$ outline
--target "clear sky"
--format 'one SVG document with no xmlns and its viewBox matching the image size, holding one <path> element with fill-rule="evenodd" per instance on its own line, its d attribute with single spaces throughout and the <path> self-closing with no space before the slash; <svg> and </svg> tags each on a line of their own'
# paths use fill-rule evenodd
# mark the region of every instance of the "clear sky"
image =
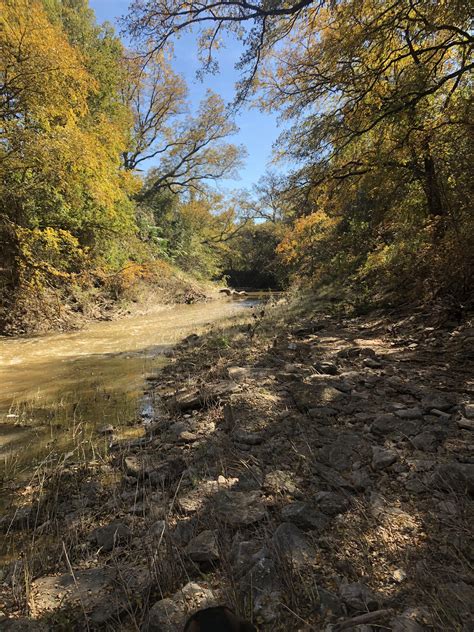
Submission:
<svg viewBox="0 0 474 632">
<path fill-rule="evenodd" d="M 272 145 L 280 133 L 275 115 L 260 112 L 256 109 L 243 109 L 236 120 L 240 128 L 239 134 L 231 138 L 232 142 L 244 145 L 248 153 L 245 165 L 241 170 L 239 180 L 225 180 L 225 188 L 250 188 L 265 171 L 271 156 Z M 196 71 L 199 67 L 195 43 L 191 36 L 186 36 L 175 43 L 175 55 L 174 68 L 185 77 L 189 88 L 189 97 L 193 108 L 197 106 L 208 88 L 220 94 L 226 103 L 230 102 L 234 95 L 234 85 L 238 75 L 233 66 L 240 56 L 241 49 L 237 43 L 229 42 L 226 48 L 219 51 L 220 73 L 216 75 L 206 75 L 203 82 L 196 78 Z M 94 9 L 98 22 L 109 21 L 117 26 L 116 19 L 126 14 L 130 0 L 89 0 L 90 6 Z"/>
</svg>

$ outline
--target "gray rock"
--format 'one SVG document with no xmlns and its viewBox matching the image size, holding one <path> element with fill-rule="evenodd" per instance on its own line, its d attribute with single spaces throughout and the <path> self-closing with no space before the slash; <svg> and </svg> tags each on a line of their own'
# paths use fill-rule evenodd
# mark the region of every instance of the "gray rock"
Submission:
<svg viewBox="0 0 474 632">
<path fill-rule="evenodd" d="M 242 492 L 225 490 L 218 493 L 213 499 L 215 512 L 220 519 L 232 526 L 246 526 L 257 522 L 263 519 L 266 514 L 265 508 L 263 505 L 261 495 L 259 491 Z"/>
<path fill-rule="evenodd" d="M 408 436 L 412 436 L 420 432 L 421 426 L 421 420 L 410 419 L 406 420 L 399 418 L 396 414 L 388 413 L 378 416 L 371 425 L 371 432 L 378 435 Z"/>
<path fill-rule="evenodd" d="M 292 472 L 280 470 L 275 470 L 268 473 L 265 476 L 263 487 L 268 491 L 274 494 L 294 494 L 298 492 L 297 480 L 295 476 Z"/>
<path fill-rule="evenodd" d="M 199 563 L 205 563 L 214 562 L 219 559 L 219 552 L 216 532 L 211 530 L 206 530 L 201 533 L 190 541 L 185 550 L 186 555 L 193 561 Z"/>
<path fill-rule="evenodd" d="M 242 541 L 238 535 L 234 539 L 231 550 L 230 557 L 232 565 L 232 571 L 238 579 L 240 578 L 248 572 L 258 561 L 264 557 L 264 553 L 259 542 L 246 540 Z"/>
<path fill-rule="evenodd" d="M 435 452 L 439 444 L 439 441 L 437 437 L 433 432 L 425 431 L 415 436 L 411 441 L 414 447 L 419 450 L 427 452 Z"/>
<path fill-rule="evenodd" d="M 128 526 L 119 520 L 115 520 L 107 525 L 98 528 L 91 532 L 89 539 L 97 544 L 98 547 L 104 552 L 109 552 L 119 544 L 129 540 L 131 537 L 131 532 Z"/>
<path fill-rule="evenodd" d="M 334 516 L 344 512 L 348 509 L 350 504 L 348 499 L 340 494 L 332 492 L 319 492 L 315 495 L 314 500 L 318 508 L 325 514 L 329 516 Z"/>
<path fill-rule="evenodd" d="M 464 406 L 464 412 L 465 416 L 469 419 L 474 420 L 474 403 L 466 403 Z"/>
<path fill-rule="evenodd" d="M 354 487 L 357 491 L 363 491 L 372 487 L 372 480 L 369 473 L 366 469 L 359 469 L 352 472 L 351 476 L 351 480 Z"/>
<path fill-rule="evenodd" d="M 103 601 L 108 598 L 109 591 L 111 591 L 116 575 L 115 570 L 108 568 L 94 568 L 75 571 L 74 577 L 68 573 L 62 575 L 41 577 L 32 582 L 29 598 L 29 607 L 33 618 L 40 618 L 65 606 L 71 607 L 80 606 L 88 612 L 100 611 Z"/>
<path fill-rule="evenodd" d="M 298 527 L 291 523 L 282 523 L 276 530 L 272 539 L 274 547 L 280 556 L 284 559 L 295 569 L 302 569 L 313 561 L 315 557 L 315 551 L 305 535 Z"/>
<path fill-rule="evenodd" d="M 423 411 L 418 407 L 414 407 L 412 408 L 407 408 L 396 410 L 395 413 L 399 418 L 411 420 L 412 419 L 420 419 L 423 415 Z"/>
<path fill-rule="evenodd" d="M 377 609 L 380 604 L 380 600 L 366 585 L 359 583 L 350 583 L 348 584 L 342 584 L 339 591 L 343 602 L 350 608 L 355 611 L 363 612 L 370 611 Z"/>
<path fill-rule="evenodd" d="M 304 502 L 297 501 L 287 504 L 282 510 L 282 517 L 287 521 L 291 522 L 304 529 L 312 529 L 321 532 L 329 525 L 329 519 L 325 514 Z"/>
<path fill-rule="evenodd" d="M 422 401 L 422 405 L 425 410 L 429 411 L 435 409 L 446 413 L 450 412 L 453 408 L 455 404 L 455 396 L 447 395 L 440 393 L 433 393 L 423 397 Z"/>
<path fill-rule="evenodd" d="M 142 628 L 143 632 L 175 632 L 182 629 L 188 616 L 196 610 L 217 605 L 214 593 L 210 590 L 192 582 L 190 582 L 174 594 L 172 598 L 167 598 L 159 601 L 153 605 L 149 612 L 147 622 Z"/>
<path fill-rule="evenodd" d="M 469 430 L 473 431 L 474 429 L 474 419 L 470 419 L 463 417 L 460 418 L 460 419 L 456 421 L 458 427 L 465 430 Z"/>
<path fill-rule="evenodd" d="M 474 464 L 467 464 L 455 462 L 438 465 L 429 480 L 429 484 L 433 487 L 447 491 L 454 491 L 459 493 L 463 493 L 467 492 L 474 495 Z"/>
<path fill-rule="evenodd" d="M 338 617 L 344 613 L 343 609 L 343 605 L 340 598 L 336 595 L 331 592 L 321 588 L 317 589 L 319 600 L 319 610 L 322 616 L 325 617 L 331 616 Z"/>
<path fill-rule="evenodd" d="M 249 432 L 242 430 L 236 430 L 232 435 L 232 439 L 237 442 L 242 443 L 248 445 L 258 445 L 262 443 L 264 438 L 262 433 L 258 432 Z"/>
<path fill-rule="evenodd" d="M 242 579 L 239 586 L 242 593 L 249 595 L 253 608 L 254 616 L 260 621 L 264 623 L 271 623 L 278 620 L 282 596 L 278 570 L 274 560 L 268 557 L 263 550 L 258 560 L 246 575 Z"/>
<path fill-rule="evenodd" d="M 382 448 L 378 446 L 372 446 L 372 467 L 376 470 L 381 470 L 385 469 L 394 463 L 397 459 L 397 453 L 393 450 Z"/>
<path fill-rule="evenodd" d="M 318 459 L 327 465 L 332 467 L 339 471 L 347 470 L 351 468 L 354 461 L 358 460 L 369 452 L 367 443 L 364 438 L 355 433 L 347 432 L 342 432 L 328 445 L 319 450 Z"/>
</svg>

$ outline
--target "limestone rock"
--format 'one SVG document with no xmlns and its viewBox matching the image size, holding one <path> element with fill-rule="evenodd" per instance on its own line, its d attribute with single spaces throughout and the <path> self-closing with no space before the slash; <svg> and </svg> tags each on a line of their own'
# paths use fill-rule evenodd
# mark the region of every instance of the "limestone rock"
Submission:
<svg viewBox="0 0 474 632">
<path fill-rule="evenodd" d="M 287 471 L 275 470 L 266 474 L 263 485 L 264 489 L 273 493 L 290 494 L 294 494 L 298 492 L 297 482 L 295 475 Z"/>
<path fill-rule="evenodd" d="M 314 500 L 318 508 L 325 514 L 329 516 L 334 516 L 344 512 L 348 509 L 350 503 L 347 498 L 340 494 L 332 492 L 319 492 L 315 495 Z"/>
<path fill-rule="evenodd" d="M 244 492 L 224 490 L 215 495 L 214 502 L 214 507 L 216 514 L 220 519 L 234 527 L 250 525 L 263 519 L 266 514 L 265 508 L 263 505 L 261 495 L 259 491 L 254 491 Z"/>
<path fill-rule="evenodd" d="M 378 446 L 372 446 L 372 465 L 375 470 L 381 470 L 385 469 L 394 463 L 397 459 L 397 454 L 394 450 L 386 449 L 382 448 Z"/>
<path fill-rule="evenodd" d="M 298 501 L 287 504 L 282 510 L 282 516 L 286 521 L 291 522 L 304 529 L 311 529 L 321 532 L 329 525 L 329 518 L 325 514 L 304 502 Z"/>
<path fill-rule="evenodd" d="M 127 525 L 117 519 L 107 525 L 97 528 L 90 534 L 89 539 L 97 544 L 98 547 L 104 552 L 109 552 L 120 543 L 123 543 L 131 538 L 131 532 Z"/>
<path fill-rule="evenodd" d="M 315 551 L 305 535 L 298 527 L 291 523 L 282 523 L 276 530 L 273 536 L 273 544 L 279 555 L 284 559 L 295 569 L 302 569 L 313 561 L 315 556 Z"/>
<path fill-rule="evenodd" d="M 353 610 L 360 612 L 372 611 L 378 608 L 380 604 L 380 601 L 377 597 L 366 585 L 359 583 L 350 583 L 340 585 L 340 595 L 345 604 Z"/>
<path fill-rule="evenodd" d="M 147 623 L 142 627 L 143 632 L 175 632 L 182 629 L 188 616 L 196 610 L 217 605 L 214 593 L 210 590 L 192 582 L 190 582 L 174 594 L 172 598 L 163 599 L 155 603 L 149 611 Z"/>
<path fill-rule="evenodd" d="M 438 465 L 435 469 L 429 481 L 431 486 L 447 491 L 454 491 L 460 493 L 467 492 L 474 495 L 474 464 L 468 464 L 455 462 Z"/>
<path fill-rule="evenodd" d="M 190 541 L 185 550 L 185 552 L 192 561 L 199 563 L 205 563 L 214 562 L 219 559 L 219 552 L 216 532 L 211 530 L 206 530 L 201 533 Z"/>
</svg>

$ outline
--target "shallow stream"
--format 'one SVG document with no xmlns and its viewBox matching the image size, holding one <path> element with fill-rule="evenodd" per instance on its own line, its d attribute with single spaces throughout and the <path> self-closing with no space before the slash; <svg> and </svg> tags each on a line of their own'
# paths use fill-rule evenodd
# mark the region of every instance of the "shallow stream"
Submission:
<svg viewBox="0 0 474 632">
<path fill-rule="evenodd" d="M 143 315 L 110 322 L 94 323 L 80 331 L 32 337 L 0 338 L 0 478 L 3 482 L 3 499 L 22 480 L 27 481 L 37 467 L 62 459 L 80 456 L 81 451 L 92 451 L 105 442 L 98 429 L 112 425 L 118 438 L 140 436 L 146 423 L 153 415 L 153 403 L 146 394 L 146 379 L 155 375 L 166 362 L 165 351 L 191 333 L 200 333 L 213 324 L 222 323 L 255 306 L 262 299 L 260 294 L 245 297 L 222 299 L 200 304 L 174 306 Z"/>
</svg>

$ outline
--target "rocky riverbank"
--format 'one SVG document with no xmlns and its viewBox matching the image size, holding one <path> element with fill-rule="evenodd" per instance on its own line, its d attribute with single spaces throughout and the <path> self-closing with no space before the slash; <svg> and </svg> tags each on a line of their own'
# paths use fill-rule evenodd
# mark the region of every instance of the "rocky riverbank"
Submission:
<svg viewBox="0 0 474 632">
<path fill-rule="evenodd" d="M 18 491 L 24 506 L 2 520 L 3 531 L 21 530 L 25 554 L 11 562 L 3 574 L 4 613 L 10 618 L 0 621 L 3 630 L 53 630 L 90 629 L 168 631 L 180 630 L 188 611 L 215 603 L 227 603 L 265 630 L 339 630 L 413 632 L 425 630 L 471 630 L 474 590 L 471 530 L 474 487 L 472 372 L 474 327 L 438 324 L 422 314 L 406 317 L 376 314 L 352 319 L 309 308 L 280 307 L 255 310 L 252 319 L 202 337 L 191 336 L 173 352 L 169 366 L 149 385 L 156 401 L 156 413 L 143 438 L 125 444 L 109 439 L 109 457 L 86 464 L 62 464 L 41 483 Z"/>
</svg>

